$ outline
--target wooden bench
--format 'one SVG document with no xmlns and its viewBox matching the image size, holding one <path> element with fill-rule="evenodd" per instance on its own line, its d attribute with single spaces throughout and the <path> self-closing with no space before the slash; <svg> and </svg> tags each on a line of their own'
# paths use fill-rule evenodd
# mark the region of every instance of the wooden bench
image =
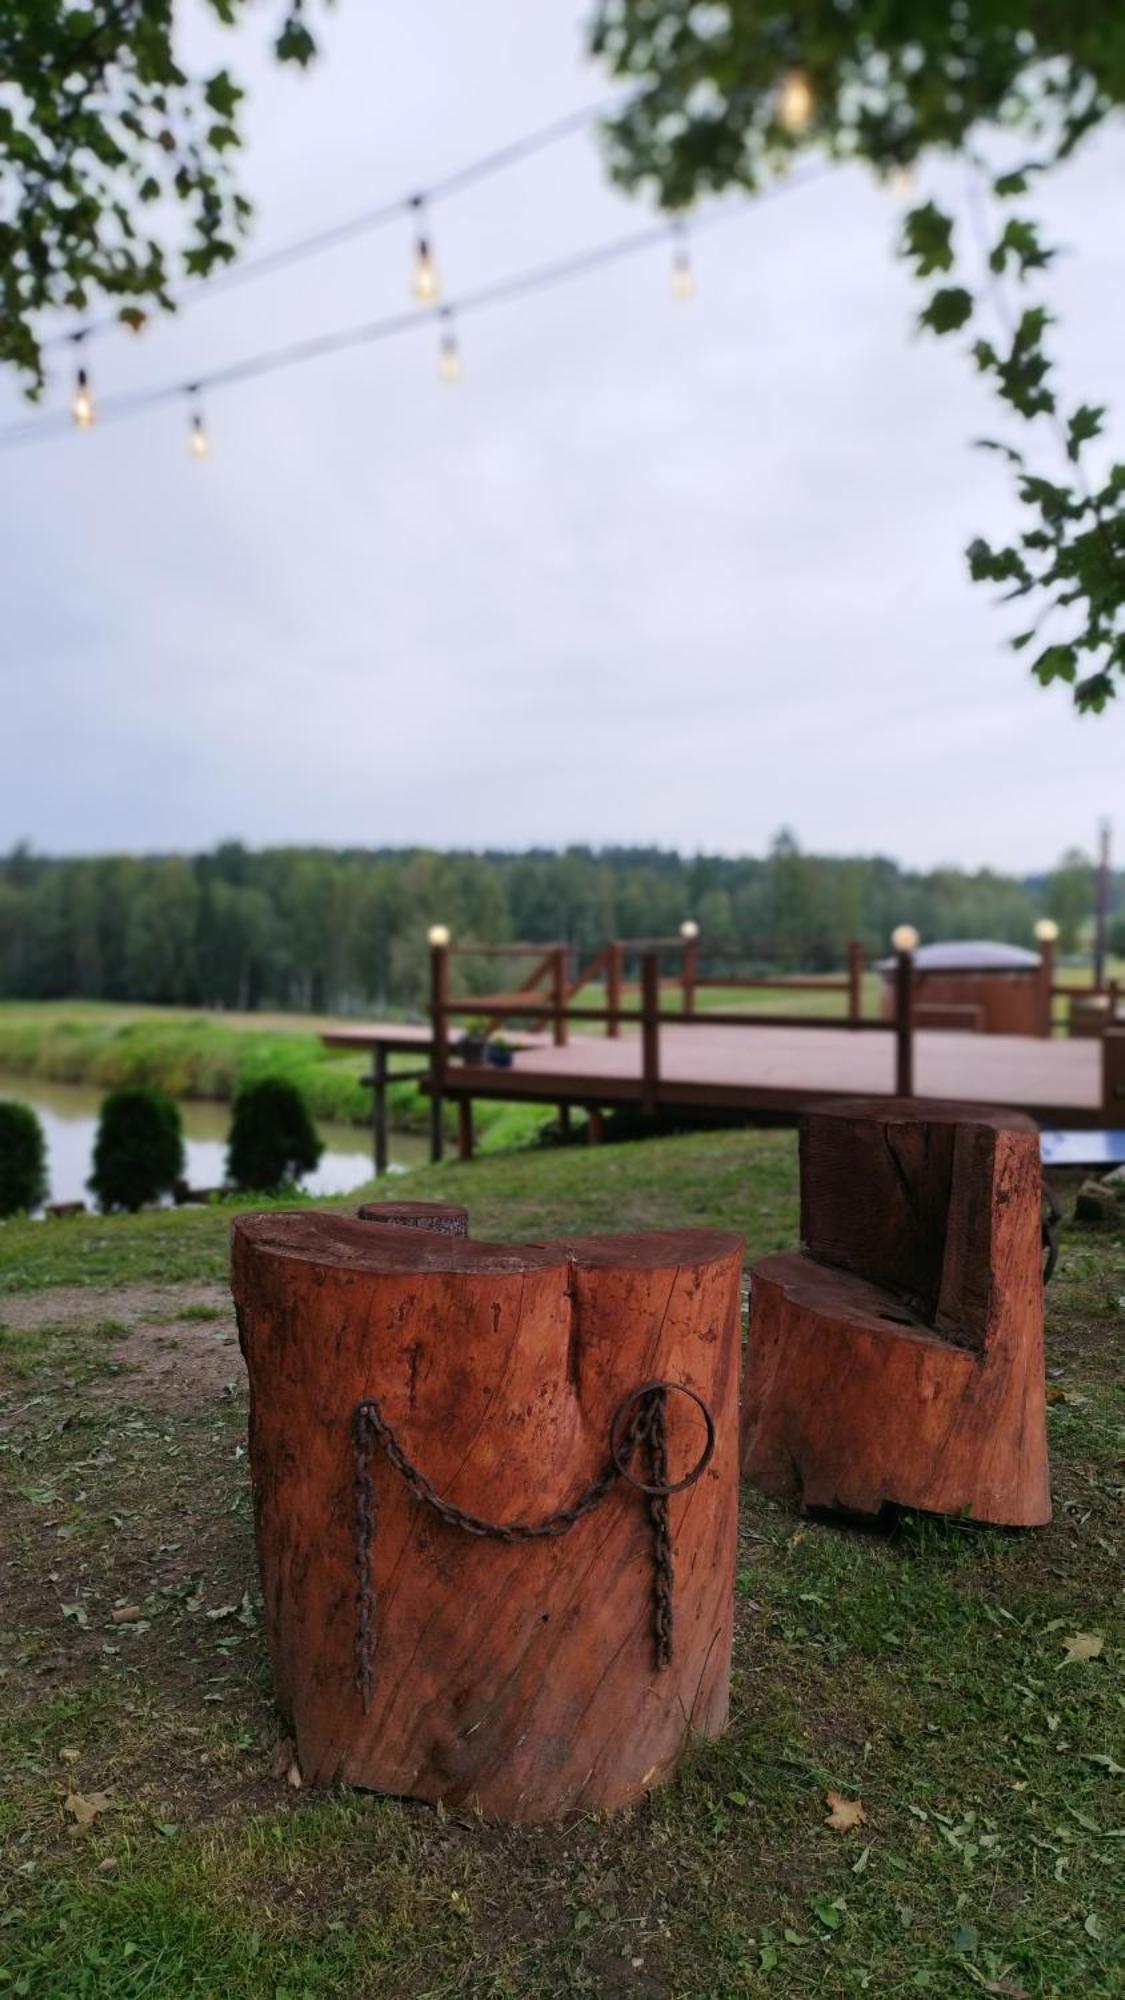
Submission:
<svg viewBox="0 0 1125 2000">
<path fill-rule="evenodd" d="M 727 1717 L 737 1515 L 740 1238 L 700 1231 L 511 1246 L 476 1243 L 459 1233 L 464 1212 L 411 1206 L 349 1218 L 321 1210 L 240 1215 L 233 1224 L 233 1289 L 251 1388 L 250 1454 L 266 1622 L 278 1701 L 294 1726 L 301 1772 L 308 1783 L 348 1782 L 525 1822 L 631 1803 L 669 1775 L 692 1738 L 720 1734 Z"/>
<path fill-rule="evenodd" d="M 743 1474 L 768 1492 L 873 1515 L 887 1502 L 1012 1526 L 1042 1525 L 1050 1518 L 1043 1353 L 1042 1192 L 1037 1127 L 1021 1114 L 917 1100 L 849 1100 L 812 1110 L 802 1124 L 800 1150 L 802 1251 L 768 1257 L 754 1266 L 741 1428 Z"/>
</svg>

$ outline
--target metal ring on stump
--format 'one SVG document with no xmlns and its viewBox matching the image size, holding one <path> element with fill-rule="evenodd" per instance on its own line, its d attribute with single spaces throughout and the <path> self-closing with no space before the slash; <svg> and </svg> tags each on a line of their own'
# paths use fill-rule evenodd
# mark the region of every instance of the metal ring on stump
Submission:
<svg viewBox="0 0 1125 2000">
<path fill-rule="evenodd" d="M 702 1230 L 507 1246 L 314 1210 L 243 1215 L 234 1221 L 232 1286 L 251 1387 L 250 1457 L 266 1626 L 278 1703 L 291 1722 L 306 1783 L 344 1783 L 476 1809 L 489 1818 L 526 1823 L 633 1804 L 671 1775 L 691 1742 L 719 1735 L 727 1723 L 737 1525 L 740 1238 Z"/>
<path fill-rule="evenodd" d="M 714 1454 L 716 1435 L 714 1418 L 704 1399 L 686 1384 L 664 1380 L 653 1380 L 645 1383 L 622 1399 L 612 1420 L 610 1433 L 612 1457 L 619 1474 L 640 1492 L 655 1497 L 666 1497 L 688 1489 L 702 1477 Z M 703 1416 L 706 1427 L 706 1439 L 702 1453 L 693 1468 L 678 1481 L 658 1484 L 646 1483 L 636 1478 L 630 1468 L 632 1448 L 628 1433 L 620 1433 L 621 1420 L 632 1408 L 658 1393 L 663 1397 L 668 1390 L 679 1391 L 697 1405 Z M 629 1446 L 629 1455 L 623 1463 L 621 1453 Z"/>
</svg>

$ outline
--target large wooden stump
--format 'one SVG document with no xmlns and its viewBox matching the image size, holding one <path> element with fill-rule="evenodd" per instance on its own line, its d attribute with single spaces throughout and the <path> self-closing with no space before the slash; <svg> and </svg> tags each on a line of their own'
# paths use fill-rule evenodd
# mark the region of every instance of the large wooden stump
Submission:
<svg viewBox="0 0 1125 2000">
<path fill-rule="evenodd" d="M 740 1239 L 730 1234 L 691 1232 L 520 1246 L 485 1245 L 421 1229 L 308 1211 L 241 1216 L 233 1226 L 233 1288 L 251 1388 L 250 1450 L 267 1629 L 279 1702 L 292 1720 L 303 1777 L 478 1807 L 486 1815 L 522 1822 L 631 1803 L 669 1775 L 691 1737 L 719 1734 L 727 1716 L 736 1525 Z"/>
<path fill-rule="evenodd" d="M 801 1251 L 765 1258 L 754 1267 L 741 1425 L 742 1472 L 765 1491 L 871 1514 L 888 1502 L 1010 1526 L 1040 1525 L 1050 1519 L 1043 1352 L 1042 1193 L 1038 1132 L 1032 1121 L 1015 1113 L 915 1100 L 871 1099 L 828 1105 L 808 1114 L 801 1132 Z"/>
</svg>

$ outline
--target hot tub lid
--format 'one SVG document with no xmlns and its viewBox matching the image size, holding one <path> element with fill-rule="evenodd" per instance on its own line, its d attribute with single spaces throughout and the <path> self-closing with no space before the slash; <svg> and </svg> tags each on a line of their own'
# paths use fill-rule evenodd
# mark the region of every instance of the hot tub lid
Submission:
<svg viewBox="0 0 1125 2000">
<path fill-rule="evenodd" d="M 920 946 L 913 955 L 915 969 L 920 972 L 962 971 L 967 972 L 1023 972 L 1037 970 L 1042 962 L 1037 952 L 997 941 L 967 940 L 938 942 Z M 897 961 L 893 957 L 878 961 L 880 971 L 892 971 Z"/>
</svg>

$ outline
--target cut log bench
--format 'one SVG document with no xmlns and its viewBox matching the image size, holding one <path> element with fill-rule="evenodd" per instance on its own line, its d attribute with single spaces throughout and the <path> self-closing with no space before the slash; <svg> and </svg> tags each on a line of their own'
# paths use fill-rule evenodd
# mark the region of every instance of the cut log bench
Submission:
<svg viewBox="0 0 1125 2000">
<path fill-rule="evenodd" d="M 233 1225 L 233 1289 L 251 1389 L 250 1450 L 265 1617 L 278 1702 L 292 1722 L 302 1777 L 475 1808 L 490 1818 L 527 1822 L 631 1804 L 671 1774 L 690 1739 L 719 1735 L 727 1720 L 737 1506 L 740 1238 L 699 1230 L 514 1246 L 473 1243 L 450 1213 L 369 1205 L 356 1219 L 317 1211 L 240 1216 Z"/>
<path fill-rule="evenodd" d="M 741 1420 L 743 1474 L 766 1492 L 872 1515 L 889 1503 L 1001 1525 L 1034 1527 L 1050 1520 L 1043 1347 L 1042 1188 L 1037 1127 L 1021 1114 L 917 1100 L 866 1099 L 821 1106 L 803 1119 L 800 1141 L 801 1251 L 767 1257 L 754 1265 Z"/>
</svg>

